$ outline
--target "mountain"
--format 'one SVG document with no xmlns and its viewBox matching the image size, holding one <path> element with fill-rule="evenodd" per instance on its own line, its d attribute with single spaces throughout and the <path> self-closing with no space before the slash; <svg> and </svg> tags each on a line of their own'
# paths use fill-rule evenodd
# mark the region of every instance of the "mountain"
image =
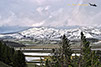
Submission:
<svg viewBox="0 0 101 67">
<path fill-rule="evenodd" d="M 10 39 L 40 39 L 38 40 L 43 39 L 54 40 L 58 40 L 62 37 L 61 36 L 65 34 L 68 38 L 72 40 L 75 39 L 80 39 L 80 33 L 81 31 L 84 32 L 85 36 L 88 38 L 94 38 L 101 39 L 101 29 L 94 27 L 81 27 L 73 29 L 59 29 L 55 28 L 41 27 L 37 27 L 35 28 L 36 27 L 32 28 L 16 33 L 6 34 L 0 34 L 0 38 L 4 38 L 7 39 L 5 38 Z"/>
<path fill-rule="evenodd" d="M 20 31 L 24 31 L 22 30 L 29 28 L 27 27 L 15 26 L 0 26 L 0 33 L 11 33 Z"/>
</svg>

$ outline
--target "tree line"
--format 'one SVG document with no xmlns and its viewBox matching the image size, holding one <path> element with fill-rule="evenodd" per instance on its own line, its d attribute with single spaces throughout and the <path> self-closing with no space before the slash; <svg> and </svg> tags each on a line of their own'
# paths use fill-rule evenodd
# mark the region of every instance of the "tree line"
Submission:
<svg viewBox="0 0 101 67">
<path fill-rule="evenodd" d="M 49 60 L 48 58 L 45 62 L 45 67 L 101 67 L 101 58 L 98 54 L 97 56 L 97 53 L 101 53 L 100 51 L 92 51 L 91 48 L 89 40 L 88 42 L 87 40 L 82 31 L 81 34 L 81 39 L 80 52 L 80 56 L 78 56 L 75 54 L 75 56 L 72 56 L 73 52 L 74 53 L 76 53 L 72 51 L 70 46 L 72 45 L 69 43 L 71 41 L 67 39 L 65 35 L 62 37 L 62 47 L 61 47 L 58 49 L 53 49 L 53 51 L 52 55 L 53 55 Z"/>
<path fill-rule="evenodd" d="M 25 57 L 23 53 L 19 50 L 14 50 L 14 48 L 8 46 L 4 43 L 1 41 L 0 42 L 0 61 L 1 61 L 6 64 L 12 67 L 26 67 L 27 66 L 25 61 Z"/>
</svg>

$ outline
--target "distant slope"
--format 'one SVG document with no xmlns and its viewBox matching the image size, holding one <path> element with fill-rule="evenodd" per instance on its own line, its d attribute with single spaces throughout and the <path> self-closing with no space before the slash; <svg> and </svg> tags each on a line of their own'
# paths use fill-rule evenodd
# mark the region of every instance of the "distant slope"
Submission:
<svg viewBox="0 0 101 67">
<path fill-rule="evenodd" d="M 0 61 L 0 67 L 11 67 L 9 66 L 4 63 Z"/>
<path fill-rule="evenodd" d="M 87 38 L 94 38 L 101 39 L 101 29 L 94 27 L 81 27 L 73 29 L 57 29 L 55 28 L 41 27 L 34 28 L 36 27 L 32 28 L 16 33 L 10 34 L 0 34 L 0 38 L 3 38 L 8 39 L 6 38 L 13 39 L 46 39 L 53 40 L 57 40 L 61 38 L 61 36 L 65 34 L 68 38 L 72 40 L 73 39 L 80 39 L 80 35 L 81 31 L 84 33 Z"/>
<path fill-rule="evenodd" d="M 7 46 L 14 47 L 25 47 L 25 45 L 14 42 L 8 41 L 3 41 L 3 44 L 4 42 Z"/>
</svg>

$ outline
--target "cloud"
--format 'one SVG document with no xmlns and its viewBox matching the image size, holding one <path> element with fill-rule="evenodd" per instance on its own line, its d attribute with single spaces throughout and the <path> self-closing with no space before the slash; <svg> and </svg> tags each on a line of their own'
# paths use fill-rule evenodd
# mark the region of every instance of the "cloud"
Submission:
<svg viewBox="0 0 101 67">
<path fill-rule="evenodd" d="M 63 8 L 60 8 L 50 13 L 52 16 L 56 16 L 61 15 L 62 11 L 63 13 Z"/>
<path fill-rule="evenodd" d="M 54 17 L 50 15 L 49 18 L 50 18 Z"/>
<path fill-rule="evenodd" d="M 96 18 L 100 17 L 100 13 L 96 11 L 98 9 L 93 7 L 87 6 L 78 6 L 80 5 L 76 6 L 75 7 L 73 10 L 72 12 L 71 10 L 71 14 L 69 18 L 68 16 L 68 25 L 74 25 L 87 26 L 92 26 L 99 23 L 100 21 L 100 20 Z M 81 0 L 76 4 L 82 4 L 87 3 L 88 4 L 89 3 L 88 0 Z M 89 9 L 88 10 L 88 8 L 89 8 Z M 101 11 L 101 10 L 100 9 L 100 11 Z"/>
<path fill-rule="evenodd" d="M 39 6 L 36 10 L 41 14 L 44 9 L 45 8 L 40 7 Z"/>
<path fill-rule="evenodd" d="M 16 15 L 12 11 L 10 11 L 11 15 L 8 18 L 2 19 L 2 18 L 0 19 L 0 26 L 3 26 L 4 25 L 6 26 L 6 25 L 14 25 L 15 23 L 12 23 L 12 22 L 16 17 Z M 2 17 L 2 16 L 1 17 Z"/>
<path fill-rule="evenodd" d="M 39 7 L 35 10 L 41 15 L 45 13 L 46 12 L 50 9 L 50 8 L 49 4 L 48 6 L 43 7 Z"/>
<path fill-rule="evenodd" d="M 46 6 L 45 9 L 45 10 L 49 10 L 50 6 Z"/>
<path fill-rule="evenodd" d="M 55 2 L 55 3 L 63 0 L 30 0 L 31 2 L 35 2 L 36 1 L 38 5 L 41 5 L 53 3 Z"/>
<path fill-rule="evenodd" d="M 99 6 L 96 8 L 95 8 L 88 6 L 68 6 L 69 2 L 71 4 L 75 3 L 73 4 L 88 4 L 90 2 L 97 3 L 101 2 L 100 0 L 95 2 L 94 0 L 74 0 L 76 1 L 72 0 L 21 0 L 13 1 L 15 0 L 10 0 L 10 3 L 9 0 L 5 1 L 6 0 L 1 0 L 0 3 L 3 3 L 1 7 L 0 8 L 1 12 L 0 10 L 0 25 L 3 26 L 1 25 L 12 26 L 18 26 L 16 25 L 21 26 L 55 26 L 53 27 L 60 26 L 77 25 L 82 25 L 80 26 L 86 25 L 84 26 L 89 25 L 101 24 L 100 23 L 101 21 L 99 17 L 101 16 L 101 10 L 100 8 L 101 6 Z"/>
<path fill-rule="evenodd" d="M 38 26 L 39 24 L 39 26 L 43 24 L 38 22 L 37 22 L 32 19 L 28 17 L 23 17 L 21 18 L 17 17 L 17 15 L 13 12 L 10 13 L 12 14 L 8 17 L 4 19 L 1 19 L 0 22 L 0 26 L 30 26 L 28 27 L 34 26 Z"/>
<path fill-rule="evenodd" d="M 42 26 L 45 22 L 46 21 L 41 21 L 43 22 L 36 23 L 31 26 L 36 27 Z"/>
<path fill-rule="evenodd" d="M 41 5 L 47 0 L 34 0 L 40 5 Z"/>
</svg>

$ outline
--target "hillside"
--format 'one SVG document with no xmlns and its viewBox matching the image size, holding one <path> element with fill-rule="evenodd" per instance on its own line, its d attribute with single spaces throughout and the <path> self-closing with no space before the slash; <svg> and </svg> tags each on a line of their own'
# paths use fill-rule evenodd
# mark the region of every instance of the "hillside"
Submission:
<svg viewBox="0 0 101 67">
<path fill-rule="evenodd" d="M 0 61 L 0 67 L 11 67 L 7 65 Z"/>
<path fill-rule="evenodd" d="M 95 39 L 99 39 L 100 41 L 101 37 L 101 29 L 96 27 L 80 27 L 72 29 L 59 29 L 55 28 L 41 27 L 33 27 L 35 28 L 31 28 L 17 33 L 13 33 L 9 34 L 11 33 L 7 34 L 0 34 L 0 39 L 8 40 L 15 41 L 15 40 L 22 43 L 24 42 L 25 44 L 26 42 L 30 44 L 39 43 L 51 43 L 49 42 L 54 43 L 56 43 L 61 40 L 61 36 L 63 36 L 65 34 L 66 35 L 68 39 L 73 40 L 79 40 L 80 38 L 80 36 L 81 30 L 87 38 Z"/>
<path fill-rule="evenodd" d="M 73 29 L 62 29 L 50 28 L 44 27 L 40 27 L 38 28 L 31 28 L 27 30 L 22 31 L 17 33 L 9 34 L 0 34 L 0 38 L 18 38 L 16 39 L 25 38 L 32 38 L 39 39 L 39 38 L 43 39 L 47 38 L 45 39 L 58 39 L 59 38 L 64 34 L 70 39 L 76 39 L 80 38 L 80 32 L 83 31 L 86 37 L 89 38 L 101 38 L 101 29 L 93 27 L 81 27 Z"/>
</svg>

